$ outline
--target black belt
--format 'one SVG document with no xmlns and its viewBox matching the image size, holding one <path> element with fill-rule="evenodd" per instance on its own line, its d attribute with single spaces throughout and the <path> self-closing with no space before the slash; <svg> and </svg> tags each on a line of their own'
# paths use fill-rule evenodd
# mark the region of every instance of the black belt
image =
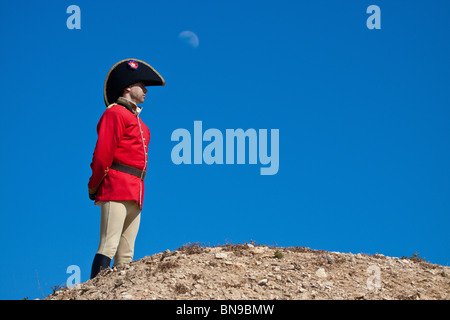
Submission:
<svg viewBox="0 0 450 320">
<path fill-rule="evenodd" d="M 113 163 L 110 168 L 111 169 L 112 169 L 130 174 L 135 176 L 141 178 L 141 180 L 144 180 L 146 175 L 146 171 L 145 170 L 141 170 L 130 166 L 118 163 Z"/>
</svg>

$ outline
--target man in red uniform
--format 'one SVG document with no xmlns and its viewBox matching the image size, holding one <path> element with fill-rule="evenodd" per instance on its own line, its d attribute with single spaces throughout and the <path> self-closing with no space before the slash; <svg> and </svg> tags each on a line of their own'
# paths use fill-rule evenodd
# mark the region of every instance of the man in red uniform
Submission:
<svg viewBox="0 0 450 320">
<path fill-rule="evenodd" d="M 91 278 L 95 277 L 101 269 L 108 268 L 114 257 L 114 266 L 126 264 L 132 261 L 134 250 L 134 243 L 139 227 L 141 210 L 143 206 L 144 190 L 144 180 L 147 168 L 150 132 L 139 116 L 141 108 L 136 105 L 144 102 L 147 91 L 146 86 L 165 86 L 165 81 L 152 67 L 143 61 L 134 59 L 125 59 L 114 65 L 107 74 L 104 86 L 104 98 L 107 108 L 104 112 L 97 126 L 98 140 L 95 148 L 91 165 L 92 173 L 88 184 L 89 198 L 101 207 L 100 240 L 99 246 L 92 265 Z"/>
</svg>

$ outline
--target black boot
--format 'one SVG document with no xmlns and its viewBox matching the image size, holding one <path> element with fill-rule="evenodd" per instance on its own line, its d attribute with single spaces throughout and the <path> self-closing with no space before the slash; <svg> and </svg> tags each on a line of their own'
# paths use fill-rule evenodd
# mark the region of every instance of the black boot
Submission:
<svg viewBox="0 0 450 320">
<path fill-rule="evenodd" d="M 101 254 L 96 254 L 93 261 L 91 272 L 91 279 L 93 279 L 101 270 L 106 269 L 110 267 L 111 259 Z"/>
</svg>

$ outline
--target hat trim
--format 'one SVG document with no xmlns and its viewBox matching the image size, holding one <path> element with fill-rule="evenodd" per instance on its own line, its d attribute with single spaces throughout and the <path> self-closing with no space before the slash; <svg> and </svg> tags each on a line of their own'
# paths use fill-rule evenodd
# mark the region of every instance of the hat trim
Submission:
<svg viewBox="0 0 450 320">
<path fill-rule="evenodd" d="M 104 91 L 103 89 L 104 99 L 105 105 L 108 106 L 115 102 L 110 102 L 107 100 L 106 89 L 106 85 L 108 81 L 110 74 L 116 67 L 118 65 L 126 61 L 128 61 L 132 60 L 143 64 L 147 66 L 153 70 L 160 78 L 162 81 L 162 85 L 160 86 L 165 86 L 165 81 L 163 77 L 150 65 L 142 60 L 130 58 L 128 58 L 120 61 L 115 64 L 111 68 L 108 72 L 104 83 Z"/>
</svg>

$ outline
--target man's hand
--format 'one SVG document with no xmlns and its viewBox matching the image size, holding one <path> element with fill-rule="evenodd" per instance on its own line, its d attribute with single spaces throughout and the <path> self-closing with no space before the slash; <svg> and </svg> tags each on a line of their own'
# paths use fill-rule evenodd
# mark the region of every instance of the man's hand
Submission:
<svg viewBox="0 0 450 320">
<path fill-rule="evenodd" d="M 90 200 L 95 200 L 96 198 L 96 194 L 98 190 L 94 190 L 89 188 L 88 187 L 89 195 Z"/>
</svg>

